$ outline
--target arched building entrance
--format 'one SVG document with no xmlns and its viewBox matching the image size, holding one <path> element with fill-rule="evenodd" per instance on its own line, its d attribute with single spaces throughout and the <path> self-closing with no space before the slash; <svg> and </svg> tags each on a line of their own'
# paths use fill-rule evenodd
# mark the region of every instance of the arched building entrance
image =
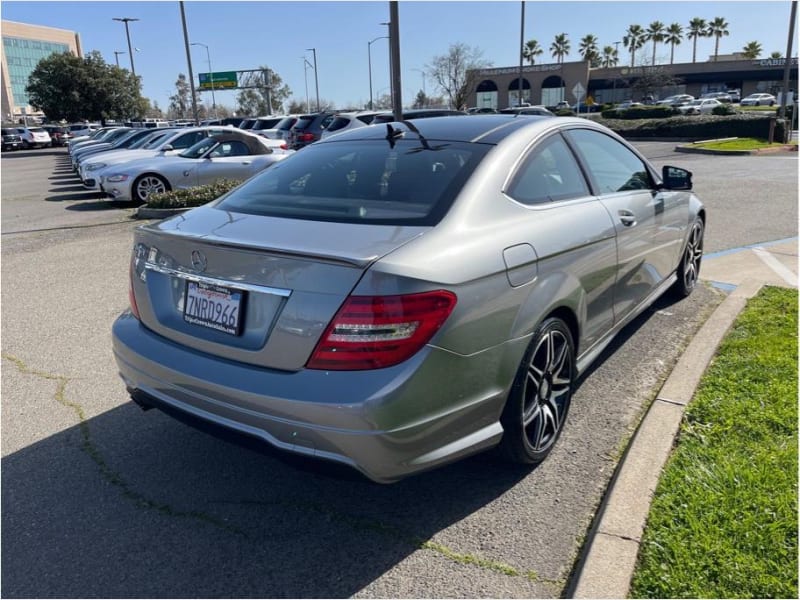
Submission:
<svg viewBox="0 0 800 600">
<path fill-rule="evenodd" d="M 508 87 L 508 105 L 512 107 L 520 105 L 519 93 L 520 89 L 520 79 L 518 77 L 511 81 Z M 531 103 L 531 86 L 529 81 L 525 77 L 522 80 L 522 102 Z"/>
<path fill-rule="evenodd" d="M 494 81 L 490 80 L 484 80 L 477 86 L 476 93 L 476 106 L 479 108 L 489 108 L 498 109 L 498 88 Z"/>
<path fill-rule="evenodd" d="M 559 75 L 551 75 L 542 81 L 542 100 L 541 104 L 545 106 L 555 106 L 559 102 L 565 99 L 565 83 L 563 78 Z"/>
</svg>

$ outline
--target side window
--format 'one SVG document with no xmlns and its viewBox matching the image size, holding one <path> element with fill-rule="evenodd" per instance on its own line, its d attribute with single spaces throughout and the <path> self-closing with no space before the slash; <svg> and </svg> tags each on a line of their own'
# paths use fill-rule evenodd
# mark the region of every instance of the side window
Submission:
<svg viewBox="0 0 800 600">
<path fill-rule="evenodd" d="M 581 197 L 589 195 L 587 186 L 576 160 L 561 135 L 553 135 L 538 144 L 522 164 L 513 179 L 508 189 L 508 194 L 522 204 L 530 205 Z"/>
<path fill-rule="evenodd" d="M 603 194 L 634 190 L 651 189 L 653 185 L 647 169 L 639 157 L 621 143 L 609 136 L 599 132 L 581 129 L 567 131 L 566 135 L 574 141 L 598 189 L 598 193 Z"/>
<path fill-rule="evenodd" d="M 186 149 L 192 146 L 196 143 L 201 140 L 205 137 L 205 132 L 194 132 L 192 133 L 188 133 L 181 136 L 173 141 L 172 145 L 174 149 Z"/>
<path fill-rule="evenodd" d="M 218 145 L 212 152 L 210 156 L 215 157 L 245 156 L 249 154 L 248 148 L 242 141 L 232 141 L 224 142 Z"/>
</svg>

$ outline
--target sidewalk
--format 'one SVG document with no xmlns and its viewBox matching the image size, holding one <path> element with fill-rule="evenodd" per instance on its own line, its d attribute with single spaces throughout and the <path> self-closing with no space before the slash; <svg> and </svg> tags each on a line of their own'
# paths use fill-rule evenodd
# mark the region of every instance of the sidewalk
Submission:
<svg viewBox="0 0 800 600">
<path fill-rule="evenodd" d="M 746 303 L 764 285 L 798 288 L 798 239 L 794 238 L 750 247 L 706 255 L 701 266 L 701 279 L 730 292 L 729 296 L 714 312 L 689 345 L 642 421 L 615 473 L 588 537 L 583 556 L 579 562 L 568 590 L 569 598 L 627 598 L 651 501 L 663 467 L 669 457 L 686 407 L 691 400 L 702 376 L 723 338 Z"/>
</svg>

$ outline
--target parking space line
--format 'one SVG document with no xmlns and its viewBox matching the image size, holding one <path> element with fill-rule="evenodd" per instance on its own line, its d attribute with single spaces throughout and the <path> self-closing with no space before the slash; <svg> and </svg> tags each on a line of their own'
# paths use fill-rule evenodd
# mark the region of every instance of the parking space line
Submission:
<svg viewBox="0 0 800 600">
<path fill-rule="evenodd" d="M 757 257 L 792 287 L 798 287 L 798 276 L 785 266 L 770 253 L 762 247 L 756 247 L 751 250 Z"/>
</svg>

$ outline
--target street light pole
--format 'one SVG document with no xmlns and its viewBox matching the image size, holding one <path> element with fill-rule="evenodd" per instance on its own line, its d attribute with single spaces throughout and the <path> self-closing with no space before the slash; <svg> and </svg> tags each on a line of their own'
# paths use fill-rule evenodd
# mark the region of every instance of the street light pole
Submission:
<svg viewBox="0 0 800 600">
<path fill-rule="evenodd" d="M 195 125 L 199 125 L 197 106 L 197 97 L 194 84 L 192 63 L 189 42 L 188 30 L 186 22 L 184 4 L 183 0 L 179 0 L 179 4 L 184 38 L 185 51 L 187 59 L 190 89 L 191 93 L 192 109 Z"/>
<path fill-rule="evenodd" d="M 319 92 L 318 79 L 317 62 L 316 51 L 315 47 L 310 49 L 305 49 L 308 51 L 312 51 L 314 59 L 315 84 L 316 92 L 316 111 L 319 112 L 320 110 Z"/>
<path fill-rule="evenodd" d="M 422 78 L 422 89 L 423 95 L 425 99 L 425 107 L 427 106 L 428 102 L 427 94 L 426 89 L 426 84 L 425 71 L 421 69 L 413 68 L 410 70 L 415 71 L 420 73 Z"/>
<path fill-rule="evenodd" d="M 196 46 L 202 46 L 205 48 L 207 55 L 207 60 L 209 67 L 209 74 L 211 86 L 212 100 L 212 107 L 214 114 L 215 119 L 219 118 L 218 116 L 215 98 L 214 75 L 211 63 L 210 55 L 209 46 L 203 43 L 192 43 L 189 45 Z"/>
<path fill-rule="evenodd" d="M 136 74 L 134 64 L 134 59 L 129 30 L 129 22 L 138 21 L 138 18 L 131 18 L 125 17 L 123 18 L 112 18 L 112 20 L 123 22 L 125 26 L 127 40 L 127 44 L 129 49 L 128 52 L 130 57 L 131 67 L 131 71 L 135 78 Z"/>
<path fill-rule="evenodd" d="M 307 60 L 304 55 L 302 58 L 304 62 L 304 70 L 305 92 L 305 96 L 306 100 L 305 107 L 305 112 L 310 112 L 309 99 L 308 92 L 307 69 L 313 67 Z"/>
<path fill-rule="evenodd" d="M 389 36 L 380 36 L 368 42 L 368 56 L 369 78 L 369 109 L 372 110 L 373 108 L 373 92 L 372 81 L 371 58 L 371 44 L 378 40 L 383 39 L 389 39 Z"/>
<path fill-rule="evenodd" d="M 615 73 L 612 83 L 612 104 L 616 104 L 616 92 L 615 94 L 616 86 L 616 80 L 617 78 Z M 615 47 L 615 53 L 614 57 L 615 61 L 614 68 L 618 67 L 617 66 L 618 56 L 618 47 L 621 43 L 620 41 L 616 41 L 612 43 L 614 43 Z"/>
<path fill-rule="evenodd" d="M 123 51 L 114 51 L 116 65 L 118 68 L 120 67 L 119 62 L 119 55 L 127 53 Z"/>
</svg>

